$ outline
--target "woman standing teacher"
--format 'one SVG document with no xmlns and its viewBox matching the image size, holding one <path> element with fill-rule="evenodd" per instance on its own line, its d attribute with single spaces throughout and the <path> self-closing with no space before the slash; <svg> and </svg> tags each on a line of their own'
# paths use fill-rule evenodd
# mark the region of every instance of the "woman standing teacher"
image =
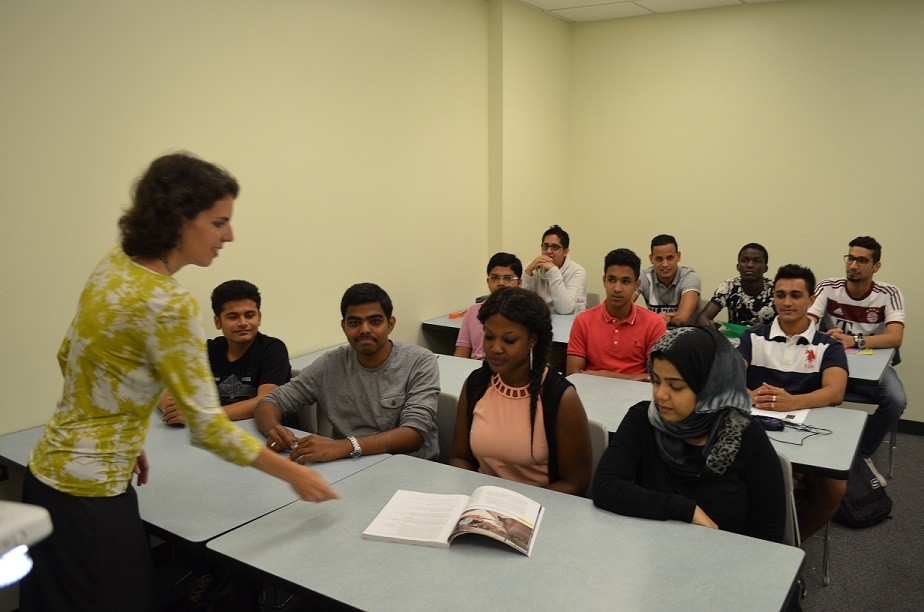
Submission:
<svg viewBox="0 0 924 612">
<path fill-rule="evenodd" d="M 143 449 L 151 413 L 165 388 L 174 397 L 188 425 L 192 442 L 240 465 L 250 465 L 288 482 L 302 499 L 317 502 L 337 497 L 317 472 L 284 459 L 232 424 L 221 407 L 207 358 L 197 303 L 172 276 L 185 265 L 208 266 L 232 237 L 231 218 L 239 184 L 223 169 L 188 154 L 178 153 L 156 159 L 136 184 L 132 205 L 120 219 L 121 245 L 112 249 L 96 267 L 83 289 L 75 316 L 57 354 L 64 379 L 63 393 L 40 441 L 31 453 L 22 500 L 49 509 L 54 527 L 53 535 L 33 550 L 35 569 L 21 584 L 21 610 L 157 610 L 150 550 L 131 479 L 134 473 L 140 486 L 147 481 L 148 465 Z"/>
</svg>

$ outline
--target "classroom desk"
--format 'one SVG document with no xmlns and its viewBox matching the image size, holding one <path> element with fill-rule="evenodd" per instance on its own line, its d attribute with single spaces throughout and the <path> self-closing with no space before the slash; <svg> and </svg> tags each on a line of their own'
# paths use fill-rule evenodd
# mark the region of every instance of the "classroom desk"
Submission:
<svg viewBox="0 0 924 612">
<path fill-rule="evenodd" d="M 450 318 L 446 315 L 428 320 L 422 322 L 422 328 L 428 338 L 431 350 L 444 354 L 452 354 L 459 331 L 464 317 Z M 566 347 L 570 336 L 570 332 L 575 314 L 565 315 L 551 314 L 553 330 L 553 344 L 562 347 Z"/>
<path fill-rule="evenodd" d="M 483 362 L 480 360 L 456 357 L 449 355 L 437 355 L 440 375 L 440 379 L 441 397 L 445 396 L 457 402 L 463 386 L 467 378 L 473 371 L 481 366 Z"/>
<path fill-rule="evenodd" d="M 526 610 L 531 609 L 720 610 L 724 609 L 779 610 L 790 592 L 805 555 L 800 549 L 674 521 L 661 522 L 620 516 L 593 507 L 591 500 L 526 485 L 397 454 L 334 485 L 343 499 L 316 505 L 294 503 L 207 543 L 207 548 L 229 561 L 240 563 L 346 605 L 365 610 Z M 360 535 L 397 489 L 442 493 L 468 493 L 483 484 L 496 484 L 522 493 L 547 506 L 531 558 L 477 535 L 460 538 L 448 549 L 366 540 Z"/>
<path fill-rule="evenodd" d="M 796 444 L 808 433 L 787 428 L 782 432 L 767 432 L 774 448 L 788 457 L 798 471 L 808 473 L 846 479 L 866 418 L 865 412 L 842 407 L 826 407 L 811 409 L 805 420 L 806 425 L 832 430 L 830 435 L 817 435 L 807 438 L 801 446 Z M 582 374 L 573 374 L 567 378 L 575 385 L 589 419 L 601 422 L 610 433 L 617 430 L 629 407 L 640 401 L 651 400 L 651 384 L 647 383 Z"/>
<path fill-rule="evenodd" d="M 867 414 L 861 411 L 843 407 L 823 407 L 810 410 L 803 424 L 831 430 L 831 435 L 816 435 L 806 438 L 802 445 L 797 444 L 809 433 L 788 428 L 781 432 L 768 431 L 767 433 L 775 449 L 789 458 L 795 471 L 841 479 L 846 479 L 862 433 Z"/>
<path fill-rule="evenodd" d="M 848 351 L 847 356 L 850 381 L 859 384 L 874 385 L 878 383 L 886 367 L 891 361 L 894 355 L 895 349 L 874 349 L 873 354 L 860 354 Z M 425 332 L 431 332 L 428 336 L 431 340 L 432 350 L 446 354 L 452 354 L 457 336 L 462 322 L 462 317 L 451 319 L 446 315 L 422 322 L 422 327 Z M 571 326 L 576 315 L 562 315 L 552 314 L 553 330 L 553 345 L 558 345 L 558 349 L 566 348 L 570 335 Z"/>
<path fill-rule="evenodd" d="M 599 422 L 610 432 L 615 432 L 630 407 L 641 401 L 650 401 L 652 397 L 651 383 L 579 373 L 566 377 L 574 384 L 589 419 Z"/>
<path fill-rule="evenodd" d="M 299 370 L 305 367 L 327 352 L 343 344 L 340 344 L 317 350 L 306 354 L 291 358 L 290 361 L 290 365 L 294 370 Z"/>
<path fill-rule="evenodd" d="M 155 409 L 144 448 L 151 466 L 148 484 L 137 488 L 141 518 L 160 535 L 180 538 L 189 542 L 203 542 L 297 500 L 297 496 L 288 484 L 255 469 L 226 462 L 212 453 L 190 445 L 188 430 L 164 425 Z M 42 434 L 43 426 L 0 436 L 0 456 L 24 468 L 30 452 Z M 383 459 L 388 455 L 377 455 L 310 465 L 330 483 L 334 483 Z M 236 422 L 241 428 L 263 440 L 251 419 Z"/>
<path fill-rule="evenodd" d="M 847 355 L 849 378 L 849 382 L 864 385 L 877 385 L 883 374 L 886 367 L 890 364 L 895 352 L 895 348 L 885 348 L 883 349 L 874 349 L 872 354 L 861 354 L 848 350 Z"/>
</svg>

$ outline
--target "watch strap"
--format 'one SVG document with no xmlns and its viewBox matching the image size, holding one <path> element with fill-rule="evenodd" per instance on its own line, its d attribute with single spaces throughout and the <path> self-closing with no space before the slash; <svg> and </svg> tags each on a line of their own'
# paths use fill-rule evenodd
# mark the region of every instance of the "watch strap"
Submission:
<svg viewBox="0 0 924 612">
<path fill-rule="evenodd" d="M 348 440 L 352 443 L 353 450 L 350 454 L 350 458 L 355 458 L 362 455 L 362 449 L 356 437 L 354 436 L 348 436 Z"/>
</svg>

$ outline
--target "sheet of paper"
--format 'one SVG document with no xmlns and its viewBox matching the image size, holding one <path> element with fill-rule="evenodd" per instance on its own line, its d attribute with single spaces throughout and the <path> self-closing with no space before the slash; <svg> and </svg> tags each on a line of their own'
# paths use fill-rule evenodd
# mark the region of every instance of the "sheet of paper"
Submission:
<svg viewBox="0 0 924 612">
<path fill-rule="evenodd" d="M 788 412 L 771 411 L 754 408 L 752 406 L 751 414 L 757 416 L 765 416 L 778 419 L 786 423 L 795 423 L 800 424 L 804 423 L 806 417 L 810 409 L 795 410 Z"/>
</svg>

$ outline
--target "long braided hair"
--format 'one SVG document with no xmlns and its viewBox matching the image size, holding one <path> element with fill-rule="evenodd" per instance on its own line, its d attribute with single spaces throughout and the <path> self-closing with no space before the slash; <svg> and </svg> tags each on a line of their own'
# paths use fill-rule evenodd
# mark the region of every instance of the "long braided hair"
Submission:
<svg viewBox="0 0 924 612">
<path fill-rule="evenodd" d="M 516 287 L 508 287 L 492 293 L 483 304 L 478 314 L 479 321 L 483 324 L 489 317 L 498 314 L 517 324 L 524 326 L 530 334 L 535 334 L 537 340 L 531 351 L 531 365 L 529 373 L 530 379 L 528 390 L 530 395 L 530 446 L 531 452 L 538 401 L 542 384 L 542 379 L 548 360 L 548 355 L 553 336 L 550 310 L 544 300 L 531 291 Z"/>
</svg>

